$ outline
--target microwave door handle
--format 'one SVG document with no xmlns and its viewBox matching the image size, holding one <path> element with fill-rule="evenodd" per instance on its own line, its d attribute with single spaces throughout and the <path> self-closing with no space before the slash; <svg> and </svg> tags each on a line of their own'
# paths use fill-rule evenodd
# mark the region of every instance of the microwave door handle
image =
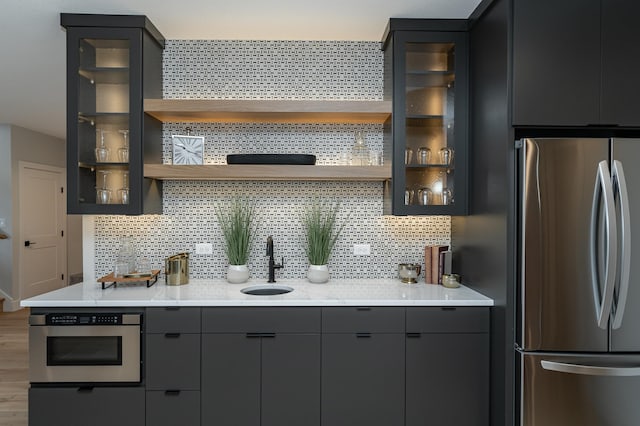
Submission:
<svg viewBox="0 0 640 426">
<path fill-rule="evenodd" d="M 598 366 L 581 364 L 557 362 L 554 361 L 542 360 L 541 363 L 542 368 L 546 370 L 551 371 L 574 374 L 594 376 L 627 377 L 640 376 L 640 367 L 624 367 Z"/>
<path fill-rule="evenodd" d="M 608 321 L 613 299 L 617 261 L 617 228 L 612 184 L 608 165 L 606 161 L 601 161 L 598 166 L 594 190 L 591 215 L 590 234 L 591 279 L 593 292 L 597 325 L 602 329 L 607 329 Z M 599 288 L 599 277 L 597 265 L 598 260 L 597 249 L 598 220 L 600 193 L 604 202 L 604 213 L 607 238 L 605 276 L 605 282 L 602 295 Z"/>
<path fill-rule="evenodd" d="M 620 219 L 621 251 L 620 274 L 620 284 L 617 303 L 612 309 L 613 313 L 612 329 L 617 329 L 621 327 L 623 317 L 626 305 L 630 280 L 631 251 L 630 210 L 627 186 L 622 163 L 617 160 L 613 160 L 612 177 L 615 183 L 620 203 Z"/>
</svg>

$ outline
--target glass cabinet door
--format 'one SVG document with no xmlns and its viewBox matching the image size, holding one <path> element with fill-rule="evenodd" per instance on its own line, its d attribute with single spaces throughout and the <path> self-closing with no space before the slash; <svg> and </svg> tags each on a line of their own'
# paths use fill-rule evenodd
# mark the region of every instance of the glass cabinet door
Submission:
<svg viewBox="0 0 640 426">
<path fill-rule="evenodd" d="M 406 127 L 405 150 L 405 173 L 406 185 L 405 204 L 425 206 L 432 205 L 447 205 L 455 203 L 455 180 L 453 176 L 455 171 L 453 139 L 454 133 L 455 73 L 453 66 L 455 59 L 455 45 L 451 43 L 406 43 L 405 99 Z"/>
<path fill-rule="evenodd" d="M 79 204 L 129 204 L 131 199 L 129 190 L 130 156 L 129 144 L 130 136 L 130 73 L 131 41 L 126 39 L 79 38 L 78 46 L 77 111 L 78 174 L 79 176 L 77 200 Z"/>
<path fill-rule="evenodd" d="M 466 48 L 464 35 L 426 32 L 400 32 L 395 35 L 393 107 L 393 147 L 394 155 L 393 214 L 463 214 L 466 209 L 466 86 Z"/>
</svg>

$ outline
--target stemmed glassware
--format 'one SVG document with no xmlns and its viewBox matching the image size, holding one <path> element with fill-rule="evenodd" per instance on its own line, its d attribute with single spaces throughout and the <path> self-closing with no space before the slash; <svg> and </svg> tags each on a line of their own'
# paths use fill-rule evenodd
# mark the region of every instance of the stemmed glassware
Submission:
<svg viewBox="0 0 640 426">
<path fill-rule="evenodd" d="M 129 204 L 129 172 L 127 171 L 123 171 L 122 174 L 122 188 L 118 190 L 118 194 L 120 199 L 121 204 Z"/>
<path fill-rule="evenodd" d="M 118 130 L 118 132 L 122 134 L 124 139 L 124 143 L 118 150 L 118 157 L 120 162 L 123 163 L 128 163 L 129 161 L 129 141 L 128 143 L 129 130 L 127 129 Z"/>
<path fill-rule="evenodd" d="M 99 163 L 103 163 L 108 161 L 109 157 L 109 148 L 105 144 L 105 135 L 106 131 L 98 127 L 95 131 L 99 133 L 100 141 L 98 146 L 95 150 L 96 161 Z"/>
<path fill-rule="evenodd" d="M 102 179 L 98 179 L 100 182 L 99 186 L 96 186 L 96 190 L 97 202 L 99 204 L 109 204 L 111 200 L 111 196 L 112 190 L 108 189 L 107 182 L 107 178 L 111 171 L 104 170 L 100 170 L 96 172 L 101 175 Z"/>
</svg>

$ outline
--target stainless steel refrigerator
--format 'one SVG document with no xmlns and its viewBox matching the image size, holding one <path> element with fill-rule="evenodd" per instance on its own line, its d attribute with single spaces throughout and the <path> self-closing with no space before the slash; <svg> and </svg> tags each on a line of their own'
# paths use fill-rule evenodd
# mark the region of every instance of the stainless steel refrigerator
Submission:
<svg viewBox="0 0 640 426">
<path fill-rule="evenodd" d="M 518 413 L 521 426 L 640 426 L 640 139 L 541 138 L 519 140 L 519 258 L 517 298 L 516 343 L 519 389 Z"/>
</svg>

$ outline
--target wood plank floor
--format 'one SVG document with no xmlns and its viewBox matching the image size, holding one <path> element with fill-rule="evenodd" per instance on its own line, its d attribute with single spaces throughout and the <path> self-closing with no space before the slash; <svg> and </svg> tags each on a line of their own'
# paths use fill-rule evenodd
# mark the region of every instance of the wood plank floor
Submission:
<svg viewBox="0 0 640 426">
<path fill-rule="evenodd" d="M 0 312 L 0 426 L 27 426 L 28 422 L 27 415 L 28 367 L 28 321 L 29 309 L 23 309 L 19 311 L 7 313 Z"/>
</svg>

